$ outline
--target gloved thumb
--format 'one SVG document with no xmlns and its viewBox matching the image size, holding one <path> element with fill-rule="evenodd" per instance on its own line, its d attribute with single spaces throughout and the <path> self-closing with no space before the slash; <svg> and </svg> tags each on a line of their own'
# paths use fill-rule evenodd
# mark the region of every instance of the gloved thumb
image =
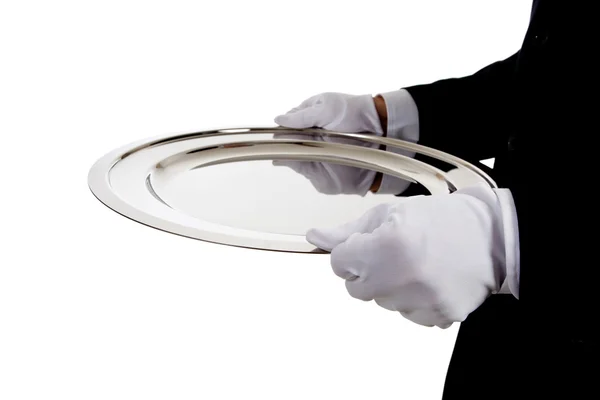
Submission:
<svg viewBox="0 0 600 400">
<path fill-rule="evenodd" d="M 305 108 L 296 109 L 284 114 L 278 116 L 274 118 L 275 123 L 281 126 L 297 129 L 316 127 L 324 128 L 319 123 L 319 117 L 321 110 L 318 106 L 309 106 Z"/>
<path fill-rule="evenodd" d="M 307 241 L 319 248 L 331 252 L 337 246 L 345 241 L 352 235 L 356 233 L 371 233 L 386 221 L 388 217 L 391 203 L 382 203 L 370 209 L 358 218 L 335 227 L 327 228 L 313 228 L 308 230 L 306 234 Z"/>
</svg>

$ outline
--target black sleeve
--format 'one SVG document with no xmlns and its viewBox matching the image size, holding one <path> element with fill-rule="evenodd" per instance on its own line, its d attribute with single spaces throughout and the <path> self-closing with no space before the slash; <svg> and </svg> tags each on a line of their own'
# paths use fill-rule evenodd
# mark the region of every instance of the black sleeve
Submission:
<svg viewBox="0 0 600 400">
<path fill-rule="evenodd" d="M 512 117 L 511 106 L 513 102 L 514 73 L 518 52 L 508 58 L 490 65 L 467 77 L 441 80 L 428 84 L 423 84 L 405 88 L 413 98 L 417 106 L 419 117 L 419 143 L 454 155 L 471 162 L 494 157 L 497 144 L 504 139 Z"/>
<path fill-rule="evenodd" d="M 480 160 L 494 158 L 500 146 L 505 145 L 514 114 L 512 110 L 514 102 L 514 73 L 519 51 L 504 60 L 493 63 L 471 75 L 465 77 L 445 79 L 426 84 L 405 87 L 412 97 L 418 109 L 419 121 L 419 144 L 446 152 L 481 167 Z M 409 196 L 428 192 L 413 183 L 408 189 L 398 196 Z M 442 166 L 428 157 L 417 154 L 415 158 L 437 167 Z"/>
</svg>

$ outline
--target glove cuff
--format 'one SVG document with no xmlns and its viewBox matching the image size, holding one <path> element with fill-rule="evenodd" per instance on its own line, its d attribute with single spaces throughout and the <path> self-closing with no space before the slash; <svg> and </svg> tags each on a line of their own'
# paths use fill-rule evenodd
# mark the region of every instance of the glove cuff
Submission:
<svg viewBox="0 0 600 400">
<path fill-rule="evenodd" d="M 384 98 L 386 106 L 388 122 L 387 123 L 387 137 L 391 138 L 404 140 L 416 143 L 419 138 L 419 119 L 417 106 L 409 92 L 403 89 L 379 94 Z"/>
</svg>

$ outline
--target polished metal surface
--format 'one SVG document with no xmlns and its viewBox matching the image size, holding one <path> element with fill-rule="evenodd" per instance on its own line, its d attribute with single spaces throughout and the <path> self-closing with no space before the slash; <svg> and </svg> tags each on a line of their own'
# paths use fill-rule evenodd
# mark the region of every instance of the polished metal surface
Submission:
<svg viewBox="0 0 600 400">
<path fill-rule="evenodd" d="M 137 142 L 118 148 L 99 159 L 89 171 L 88 184 L 94 195 L 104 204 L 116 212 L 142 224 L 185 237 L 222 244 L 256 249 L 310 253 L 323 253 L 305 240 L 305 231 L 312 227 L 333 226 L 357 217 L 379 203 L 397 200 L 396 196 L 370 193 L 366 195 L 328 195 L 317 192 L 307 179 L 290 169 L 272 166 L 271 161 L 277 159 L 312 161 L 331 163 L 372 170 L 421 184 L 432 194 L 452 192 L 478 180 L 495 188 L 493 180 L 480 169 L 454 156 L 426 147 L 394 139 L 377 137 L 371 134 L 333 132 L 321 129 L 291 129 L 279 127 L 217 129 L 178 135 L 167 135 Z M 457 180 L 444 171 L 419 161 L 389 151 L 392 146 L 423 154 L 457 168 L 463 178 Z M 368 142 L 387 146 L 388 151 L 339 142 L 314 140 L 316 136 L 354 140 L 357 144 Z M 284 139 L 280 134 L 300 135 L 300 139 Z"/>
</svg>

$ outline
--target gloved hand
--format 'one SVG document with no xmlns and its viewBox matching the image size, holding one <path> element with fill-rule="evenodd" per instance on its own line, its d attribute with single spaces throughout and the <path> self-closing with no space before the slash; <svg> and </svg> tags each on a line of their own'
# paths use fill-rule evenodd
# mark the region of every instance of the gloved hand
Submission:
<svg viewBox="0 0 600 400">
<path fill-rule="evenodd" d="M 383 136 L 383 129 L 371 95 L 356 95 L 328 92 L 313 96 L 305 100 L 298 106 L 283 114 L 276 117 L 274 122 L 281 126 L 298 129 L 318 127 L 329 130 L 348 133 L 371 133 L 379 136 Z M 367 194 L 373 183 L 376 176 L 376 171 L 326 162 L 297 161 L 293 160 L 273 160 L 273 166 L 286 166 L 309 179 L 317 191 L 326 194 L 357 194 L 363 196 Z M 358 145 L 373 148 L 379 148 L 378 144 L 364 142 L 356 139 L 336 137 L 325 135 L 309 135 L 275 134 L 274 138 L 314 140 Z"/>
<path fill-rule="evenodd" d="M 461 322 L 489 296 L 499 290 L 509 270 L 514 271 L 516 260 L 516 223 L 506 223 L 507 216 L 515 215 L 511 196 L 506 197 L 508 189 L 501 189 L 502 193 L 480 184 L 445 195 L 417 196 L 400 199 L 396 202 L 377 205 L 359 218 L 337 227 L 308 230 L 306 239 L 317 247 L 331 252 L 331 264 L 334 272 L 346 281 L 346 288 L 351 296 L 366 301 L 374 300 L 380 307 L 399 312 L 406 318 L 420 325 L 448 328 L 455 322 Z"/>
</svg>

